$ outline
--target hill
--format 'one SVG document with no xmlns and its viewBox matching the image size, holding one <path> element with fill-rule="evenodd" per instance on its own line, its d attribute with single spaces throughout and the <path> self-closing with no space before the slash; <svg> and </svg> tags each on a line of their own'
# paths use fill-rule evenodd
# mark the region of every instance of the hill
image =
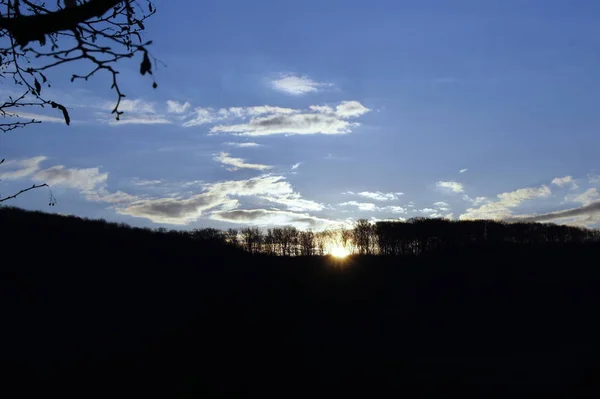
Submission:
<svg viewBox="0 0 600 399">
<path fill-rule="evenodd" d="M 355 255 L 341 261 L 327 256 L 270 256 L 262 253 L 252 254 L 226 242 L 192 238 L 191 234 L 152 231 L 98 221 L 4 208 L 0 210 L 4 256 L 0 266 L 0 300 L 2 304 L 2 380 L 17 385 L 23 396 L 30 389 L 74 391 L 83 396 L 105 392 L 213 397 L 278 395 L 282 397 L 403 394 L 414 398 L 473 393 L 482 397 L 504 397 L 510 395 L 571 397 L 598 392 L 599 328 L 594 317 L 600 303 L 598 262 L 600 247 L 595 240 L 503 246 L 488 242 L 439 249 L 416 256 Z"/>
</svg>

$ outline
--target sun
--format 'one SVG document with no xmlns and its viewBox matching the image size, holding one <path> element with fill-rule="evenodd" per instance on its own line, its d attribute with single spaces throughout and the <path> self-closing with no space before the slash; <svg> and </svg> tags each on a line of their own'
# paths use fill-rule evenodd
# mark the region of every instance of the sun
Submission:
<svg viewBox="0 0 600 399">
<path fill-rule="evenodd" d="M 337 246 L 339 247 L 333 247 L 330 252 L 330 255 L 336 258 L 341 258 L 339 259 L 345 258 L 350 254 L 348 250 L 345 248 L 341 246 Z"/>
</svg>

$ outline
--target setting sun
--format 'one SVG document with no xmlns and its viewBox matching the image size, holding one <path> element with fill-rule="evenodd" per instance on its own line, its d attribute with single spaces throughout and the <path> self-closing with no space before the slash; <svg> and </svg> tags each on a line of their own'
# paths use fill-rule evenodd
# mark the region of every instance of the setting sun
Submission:
<svg viewBox="0 0 600 399">
<path fill-rule="evenodd" d="M 331 248 L 330 255 L 337 258 L 344 258 L 348 256 L 350 254 L 348 250 L 345 248 L 341 246 L 337 247 Z"/>
</svg>

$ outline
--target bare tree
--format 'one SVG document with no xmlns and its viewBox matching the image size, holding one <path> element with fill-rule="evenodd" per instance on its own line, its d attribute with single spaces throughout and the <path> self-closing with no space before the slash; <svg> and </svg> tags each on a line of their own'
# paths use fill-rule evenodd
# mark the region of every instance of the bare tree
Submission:
<svg viewBox="0 0 600 399">
<path fill-rule="evenodd" d="M 14 86 L 0 105 L 0 131 L 5 132 L 41 122 L 33 118 L 20 115 L 25 109 L 49 107 L 58 111 L 68 126 L 72 120 L 66 107 L 52 98 L 47 98 L 45 88 L 51 87 L 50 71 L 60 66 L 71 65 L 86 72 L 71 75 L 70 80 L 88 80 L 102 71 L 108 73 L 110 85 L 116 96 L 115 104 L 112 112 L 118 120 L 122 114 L 119 107 L 125 95 L 120 89 L 116 64 L 121 60 L 130 59 L 139 54 L 140 60 L 140 74 L 152 76 L 154 87 L 158 86 L 152 75 L 153 63 L 148 48 L 151 42 L 143 39 L 144 21 L 156 12 L 152 0 L 19 0 L 0 0 L 0 82 Z M 21 191 L 0 201 L 15 197 L 22 193 L 44 185 L 39 185 Z"/>
</svg>

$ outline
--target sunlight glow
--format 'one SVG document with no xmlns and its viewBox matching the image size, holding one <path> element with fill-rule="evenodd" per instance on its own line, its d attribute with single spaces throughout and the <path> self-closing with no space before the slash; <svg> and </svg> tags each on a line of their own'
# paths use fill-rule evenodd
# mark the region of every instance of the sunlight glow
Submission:
<svg viewBox="0 0 600 399">
<path fill-rule="evenodd" d="M 336 246 L 338 247 L 333 247 L 330 251 L 330 255 L 337 258 L 343 258 L 347 257 L 350 253 L 347 249 L 342 246 Z"/>
</svg>

